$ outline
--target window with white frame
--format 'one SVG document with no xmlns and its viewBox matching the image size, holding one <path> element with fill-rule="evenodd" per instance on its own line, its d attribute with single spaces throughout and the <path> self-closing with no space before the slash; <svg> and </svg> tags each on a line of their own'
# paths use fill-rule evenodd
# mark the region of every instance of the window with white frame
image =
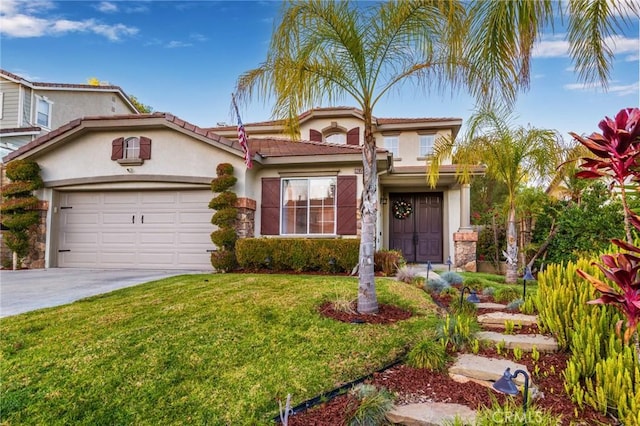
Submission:
<svg viewBox="0 0 640 426">
<path fill-rule="evenodd" d="M 52 102 L 45 97 L 38 97 L 36 103 L 36 119 L 37 125 L 48 128 L 51 128 L 51 118 Z"/>
<path fill-rule="evenodd" d="M 392 153 L 394 158 L 399 158 L 399 138 L 396 136 L 385 136 L 384 139 L 384 148 L 388 150 L 388 151 Z"/>
<path fill-rule="evenodd" d="M 434 134 L 430 134 L 426 135 L 419 135 L 419 156 L 424 157 L 432 155 L 435 143 L 435 139 L 436 135 Z"/>
<path fill-rule="evenodd" d="M 346 134 L 344 133 L 333 133 L 331 134 L 330 134 L 325 137 L 325 141 L 328 143 L 337 144 L 346 144 Z"/>
<path fill-rule="evenodd" d="M 282 179 L 281 222 L 281 234 L 286 235 L 335 235 L 336 231 L 336 177 L 320 177 L 318 178 L 294 178 Z"/>
<path fill-rule="evenodd" d="M 136 159 L 140 158 L 140 142 L 139 138 L 135 137 L 129 137 L 124 142 L 124 159 Z"/>
</svg>

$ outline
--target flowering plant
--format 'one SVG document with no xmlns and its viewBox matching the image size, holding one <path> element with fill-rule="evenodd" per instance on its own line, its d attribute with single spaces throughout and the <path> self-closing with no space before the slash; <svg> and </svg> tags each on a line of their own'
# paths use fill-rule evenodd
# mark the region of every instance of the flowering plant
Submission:
<svg viewBox="0 0 640 426">
<path fill-rule="evenodd" d="M 640 217 L 631 210 L 626 199 L 625 185 L 629 179 L 637 183 L 640 179 L 640 108 L 628 108 L 620 111 L 613 120 L 607 117 L 598 124 L 603 134 L 594 133 L 588 137 L 584 138 L 574 133 L 570 133 L 575 139 L 591 151 L 598 158 L 584 158 L 580 166 L 582 170 L 576 176 L 583 178 L 592 179 L 604 177 L 612 178 L 613 182 L 619 186 L 623 204 L 627 242 L 613 238 L 612 243 L 625 252 L 601 255 L 602 264 L 594 263 L 604 274 L 607 279 L 617 285 L 618 291 L 604 282 L 578 269 L 578 274 L 589 281 L 602 295 L 598 298 L 587 303 L 596 304 L 611 304 L 617 306 L 626 316 L 626 329 L 622 337 L 626 343 L 636 332 L 640 322 L 640 248 L 633 245 L 630 225 L 640 231 Z M 623 322 L 622 319 L 616 326 L 616 330 L 621 334 Z"/>
<path fill-rule="evenodd" d="M 401 220 L 405 219 L 411 215 L 412 211 L 412 207 L 411 203 L 404 200 L 399 200 L 394 202 L 393 207 L 393 214 L 395 218 Z"/>
</svg>

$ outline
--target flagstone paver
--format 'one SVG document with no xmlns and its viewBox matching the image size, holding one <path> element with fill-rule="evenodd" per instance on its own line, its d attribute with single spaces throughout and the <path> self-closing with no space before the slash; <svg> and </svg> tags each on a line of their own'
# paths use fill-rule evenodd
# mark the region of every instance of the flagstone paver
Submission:
<svg viewBox="0 0 640 426">
<path fill-rule="evenodd" d="M 534 347 L 541 352 L 554 352 L 558 351 L 558 343 L 554 338 L 538 334 L 511 334 L 513 335 L 490 331 L 482 331 L 475 334 L 475 337 L 481 341 L 495 343 L 504 342 L 504 347 L 507 349 L 512 349 L 518 347 L 524 351 L 528 352 L 532 351 Z"/>
<path fill-rule="evenodd" d="M 507 305 L 503 304 L 489 302 L 481 302 L 476 304 L 476 308 L 481 309 L 486 309 L 505 310 Z"/>
<path fill-rule="evenodd" d="M 391 423 L 409 426 L 439 426 L 453 422 L 457 418 L 461 420 L 466 424 L 475 424 L 476 412 L 468 407 L 458 404 L 429 402 L 427 403 L 420 403 L 394 407 L 394 409 L 387 414 L 387 418 Z"/>
<path fill-rule="evenodd" d="M 470 354 L 462 354 L 457 357 L 455 362 L 448 370 L 450 376 L 455 380 L 463 383 L 470 380 L 490 388 L 494 382 L 502 376 L 507 368 L 510 368 L 513 373 L 516 370 L 523 370 L 530 376 L 526 366 L 507 359 L 490 358 L 482 356 Z M 519 375 L 514 380 L 517 385 L 524 385 L 524 380 L 523 376 Z M 532 382 L 529 387 L 533 387 Z"/>
<path fill-rule="evenodd" d="M 518 313 L 496 312 L 492 312 L 490 313 L 482 314 L 477 317 L 479 323 L 483 325 L 494 326 L 498 325 L 500 326 L 504 326 L 506 321 L 510 321 L 517 325 L 524 326 L 537 324 L 537 315 L 527 315 Z"/>
</svg>

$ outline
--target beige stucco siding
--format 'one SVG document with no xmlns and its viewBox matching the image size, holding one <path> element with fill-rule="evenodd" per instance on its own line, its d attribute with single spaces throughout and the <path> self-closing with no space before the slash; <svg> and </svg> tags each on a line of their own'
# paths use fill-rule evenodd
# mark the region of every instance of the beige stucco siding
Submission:
<svg viewBox="0 0 640 426">
<path fill-rule="evenodd" d="M 90 92 L 55 90 L 35 90 L 33 98 L 34 103 L 37 96 L 43 96 L 52 102 L 51 117 L 51 129 L 57 128 L 73 120 L 81 117 L 107 115 L 128 114 L 136 112 L 123 102 L 122 98 L 115 93 L 111 92 Z M 34 108 L 32 114 L 31 120 L 35 123 L 36 117 L 36 108 Z"/>
<path fill-rule="evenodd" d="M 385 136 L 398 136 L 399 157 L 394 158 L 394 164 L 398 166 L 407 166 L 424 165 L 428 158 L 419 156 L 419 141 L 421 135 L 434 133 L 437 141 L 440 138 L 449 138 L 451 134 L 450 130 L 435 130 L 432 132 L 423 131 L 419 132 L 413 130 L 409 131 L 384 133 L 375 133 L 377 146 L 384 147 L 384 140 Z M 446 159 L 440 164 L 451 164 L 451 159 Z"/>
<path fill-rule="evenodd" d="M 0 93 L 2 93 L 2 117 L 0 120 L 0 128 L 15 128 L 21 125 L 19 118 L 19 86 L 15 83 L 4 79 L 0 79 Z"/>
<path fill-rule="evenodd" d="M 184 177 L 213 179 L 216 175 L 216 168 L 219 163 L 226 162 L 234 166 L 238 180 L 238 187 L 244 187 L 244 164 L 240 156 L 220 150 L 204 142 L 170 129 L 150 129 L 150 130 L 90 132 L 68 141 L 51 152 L 39 153 L 32 157 L 42 168 L 42 176 L 47 186 L 64 186 L 91 185 L 94 178 L 101 178 L 93 184 L 99 183 L 102 187 L 107 186 L 123 188 L 129 185 L 136 187 L 143 185 L 138 176 L 155 177 L 157 184 L 148 186 L 164 185 L 172 180 L 173 175 L 184 181 Z M 140 165 L 121 164 L 111 159 L 112 141 L 120 136 L 126 138 L 132 136 L 145 136 L 152 139 L 151 158 Z M 129 184 L 125 183 L 125 179 L 133 180 Z M 113 183 L 109 184 L 109 177 Z"/>
<path fill-rule="evenodd" d="M 330 117 L 328 118 L 318 118 L 302 123 L 300 127 L 301 131 L 301 138 L 304 140 L 309 140 L 309 133 L 311 129 L 319 131 L 323 134 L 323 137 L 333 132 L 340 131 L 345 133 L 353 128 L 358 127 L 361 129 L 359 139 L 359 144 L 363 144 L 364 132 L 362 128 L 362 121 L 356 118 L 344 117 Z"/>
</svg>

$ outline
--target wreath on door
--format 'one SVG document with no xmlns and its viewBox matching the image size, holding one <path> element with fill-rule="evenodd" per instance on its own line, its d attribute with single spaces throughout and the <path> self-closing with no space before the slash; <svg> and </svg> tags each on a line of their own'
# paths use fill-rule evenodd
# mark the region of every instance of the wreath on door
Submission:
<svg viewBox="0 0 640 426">
<path fill-rule="evenodd" d="M 410 216 L 412 212 L 412 206 L 410 202 L 403 200 L 397 200 L 399 201 L 394 201 L 393 206 L 393 216 L 397 219 L 403 220 Z"/>
</svg>

